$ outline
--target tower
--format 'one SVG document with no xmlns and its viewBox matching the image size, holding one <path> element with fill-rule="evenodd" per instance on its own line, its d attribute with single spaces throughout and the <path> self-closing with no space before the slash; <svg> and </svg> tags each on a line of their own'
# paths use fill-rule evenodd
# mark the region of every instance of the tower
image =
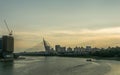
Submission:
<svg viewBox="0 0 120 75">
<path fill-rule="evenodd" d="M 43 41 L 45 49 L 46 52 L 50 52 L 51 49 L 50 48 L 49 42 L 48 44 L 44 39 L 43 37 Z"/>
</svg>

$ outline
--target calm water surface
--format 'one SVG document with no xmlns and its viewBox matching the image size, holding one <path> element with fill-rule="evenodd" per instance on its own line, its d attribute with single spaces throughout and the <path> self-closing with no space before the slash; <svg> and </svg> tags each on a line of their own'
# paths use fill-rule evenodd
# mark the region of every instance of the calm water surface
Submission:
<svg viewBox="0 0 120 75">
<path fill-rule="evenodd" d="M 0 62 L 0 75 L 120 75 L 120 71 L 119 73 L 120 67 L 119 69 L 120 62 L 118 61 L 101 60 L 97 60 L 93 62 L 87 62 L 85 58 L 76 58 L 60 57 L 26 57 L 26 59 L 19 60 L 15 60 L 13 63 L 8 62 L 4 63 L 6 62 Z"/>
</svg>

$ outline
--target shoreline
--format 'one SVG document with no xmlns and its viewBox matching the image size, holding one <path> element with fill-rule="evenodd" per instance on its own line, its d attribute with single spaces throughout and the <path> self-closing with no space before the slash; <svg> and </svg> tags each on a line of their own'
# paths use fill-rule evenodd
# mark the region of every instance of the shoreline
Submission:
<svg viewBox="0 0 120 75">
<path fill-rule="evenodd" d="M 40 56 L 36 55 L 38 56 L 34 55 L 24 55 L 22 56 L 26 56 L 30 57 L 28 56 L 32 57 L 30 56 L 37 57 L 62 57 L 75 58 L 92 58 L 98 60 L 113 60 L 120 61 L 120 57 L 103 57 L 91 56 L 59 56 L 55 55 L 51 56 L 53 55 L 47 56 L 43 55 L 41 56 Z M 19 57 L 18 58 L 19 60 Z"/>
<path fill-rule="evenodd" d="M 21 59 L 27 59 L 24 57 L 58 57 L 71 58 L 81 58 L 88 59 L 89 58 L 97 60 L 111 60 L 120 61 L 120 58 L 118 57 L 110 57 L 112 58 L 108 57 L 98 57 L 90 56 L 91 57 L 86 56 L 88 57 L 84 56 L 77 57 L 75 56 L 32 56 L 24 55 L 26 56 L 21 56 L 14 60 Z"/>
</svg>

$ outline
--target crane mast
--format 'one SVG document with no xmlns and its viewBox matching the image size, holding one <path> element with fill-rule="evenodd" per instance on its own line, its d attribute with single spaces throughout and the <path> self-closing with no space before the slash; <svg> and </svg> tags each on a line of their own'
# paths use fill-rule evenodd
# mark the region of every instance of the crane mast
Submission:
<svg viewBox="0 0 120 75">
<path fill-rule="evenodd" d="M 5 19 L 4 22 L 9 33 L 9 36 L 12 36 L 12 30 L 10 30 L 6 21 Z"/>
</svg>

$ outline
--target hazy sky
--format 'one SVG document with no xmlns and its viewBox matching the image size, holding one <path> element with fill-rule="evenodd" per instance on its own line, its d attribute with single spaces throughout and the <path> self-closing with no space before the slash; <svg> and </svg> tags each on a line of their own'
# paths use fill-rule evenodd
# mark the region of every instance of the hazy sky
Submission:
<svg viewBox="0 0 120 75">
<path fill-rule="evenodd" d="M 74 46 L 78 45 L 79 46 L 83 46 L 88 45 L 101 47 L 114 46 L 120 46 L 120 0 L 0 0 L 0 35 L 8 33 L 7 32 L 3 20 L 6 19 L 10 28 L 14 31 L 14 35 L 16 40 L 15 43 L 15 48 L 28 48 L 32 46 L 41 42 L 43 36 L 47 40 L 53 45 L 55 44 L 59 44 L 67 46 Z"/>
</svg>

